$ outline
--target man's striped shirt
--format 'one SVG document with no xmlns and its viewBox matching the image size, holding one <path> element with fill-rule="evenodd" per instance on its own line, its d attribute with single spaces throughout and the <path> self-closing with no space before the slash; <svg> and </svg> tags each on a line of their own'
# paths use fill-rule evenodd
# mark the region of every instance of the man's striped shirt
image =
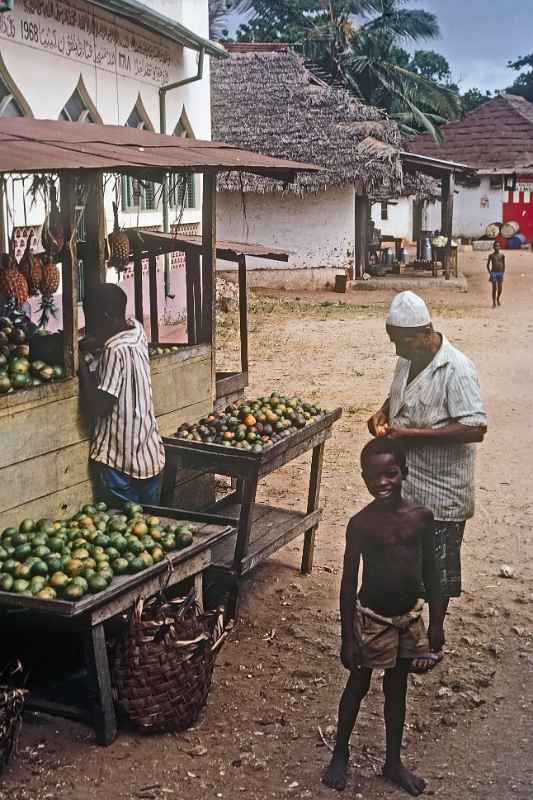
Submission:
<svg viewBox="0 0 533 800">
<path fill-rule="evenodd" d="M 481 399 L 477 374 L 473 363 L 442 336 L 441 347 L 430 364 L 408 384 L 411 361 L 399 357 L 391 385 L 389 419 L 391 426 L 422 428 L 439 428 L 455 422 L 468 426 L 486 426 L 487 420 Z M 425 505 L 431 509 L 436 520 L 460 522 L 470 518 L 474 512 L 475 495 L 474 476 L 476 444 L 461 444 L 413 443 L 409 441 L 407 456 L 408 475 L 403 485 L 403 495 L 410 502 Z"/>
<path fill-rule="evenodd" d="M 145 479 L 161 474 L 165 461 L 163 442 L 159 433 L 154 411 L 147 339 L 143 327 L 135 320 L 131 320 L 129 328 L 108 339 L 102 351 L 97 372 L 98 388 L 117 399 L 109 415 L 97 418 L 90 452 L 90 458 L 137 479 Z"/>
</svg>

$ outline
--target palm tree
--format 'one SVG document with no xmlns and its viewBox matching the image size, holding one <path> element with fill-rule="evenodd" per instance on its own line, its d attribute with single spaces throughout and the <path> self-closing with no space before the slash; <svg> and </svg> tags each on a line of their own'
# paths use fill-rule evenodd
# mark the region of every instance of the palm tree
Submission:
<svg viewBox="0 0 533 800">
<path fill-rule="evenodd" d="M 222 38 L 225 34 L 224 22 L 228 14 L 233 11 L 239 13 L 243 13 L 251 9 L 254 0 L 209 0 L 209 34 L 211 39 L 218 40 Z"/>
<path fill-rule="evenodd" d="M 366 2 L 350 2 L 346 0 L 321 1 L 325 11 L 315 22 L 314 28 L 308 40 L 314 58 L 333 80 L 342 80 L 351 92 L 367 103 L 385 108 L 398 123 L 403 132 L 409 135 L 422 130 L 429 131 L 438 142 L 442 139 L 438 125 L 461 115 L 461 100 L 456 93 L 412 71 L 398 56 L 402 51 L 399 44 L 434 38 L 440 34 L 436 17 L 427 11 L 401 8 L 408 0 L 370 0 Z M 352 14 L 364 15 L 362 22 L 357 28 L 352 21 Z"/>
</svg>

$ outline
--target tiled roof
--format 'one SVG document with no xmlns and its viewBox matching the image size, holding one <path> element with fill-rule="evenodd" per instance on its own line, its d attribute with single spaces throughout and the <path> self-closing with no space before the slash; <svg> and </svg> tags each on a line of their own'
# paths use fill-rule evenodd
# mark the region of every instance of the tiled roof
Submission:
<svg viewBox="0 0 533 800">
<path fill-rule="evenodd" d="M 499 95 L 467 114 L 462 120 L 448 123 L 441 129 L 444 136 L 443 144 L 437 144 L 429 134 L 421 134 L 408 142 L 406 148 L 411 152 L 460 162 L 486 173 L 499 173 L 528 172 L 533 171 L 533 104 L 521 97 L 513 95 Z"/>
</svg>

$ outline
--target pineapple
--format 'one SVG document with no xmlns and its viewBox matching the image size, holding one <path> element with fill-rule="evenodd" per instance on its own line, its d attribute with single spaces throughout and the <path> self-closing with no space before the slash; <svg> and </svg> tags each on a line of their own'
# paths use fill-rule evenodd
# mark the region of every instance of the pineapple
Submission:
<svg viewBox="0 0 533 800">
<path fill-rule="evenodd" d="M 29 298 L 29 293 L 28 284 L 25 277 L 19 270 L 14 258 L 12 257 L 9 262 L 9 265 L 5 268 L 0 270 L 0 292 L 9 299 L 13 300 L 16 306 L 20 308 L 23 304 L 27 302 Z"/>
<path fill-rule="evenodd" d="M 50 187 L 50 192 L 51 208 L 43 227 L 42 239 L 45 250 L 51 262 L 56 263 L 61 260 L 61 256 L 65 243 L 65 236 L 60 213 L 57 203 L 57 197 L 55 185 L 51 182 Z"/>
<path fill-rule="evenodd" d="M 108 237 L 110 252 L 110 264 L 116 268 L 118 272 L 124 270 L 130 261 L 129 255 L 130 251 L 130 244 L 127 234 L 119 229 L 118 214 L 118 208 L 116 203 L 113 203 L 114 223 L 114 228 Z"/>
<path fill-rule="evenodd" d="M 19 265 L 19 271 L 25 276 L 28 285 L 30 296 L 34 296 L 39 293 L 42 277 L 42 264 L 39 256 L 31 253 L 30 240 L 29 237 L 26 248 Z"/>
<path fill-rule="evenodd" d="M 41 315 L 39 323 L 39 327 L 46 328 L 51 316 L 55 317 L 56 313 L 56 306 L 54 300 L 54 293 L 58 290 L 60 282 L 60 271 L 56 264 L 51 262 L 48 257 L 45 257 L 42 267 L 42 275 L 40 287 L 42 298 L 40 311 Z"/>
</svg>

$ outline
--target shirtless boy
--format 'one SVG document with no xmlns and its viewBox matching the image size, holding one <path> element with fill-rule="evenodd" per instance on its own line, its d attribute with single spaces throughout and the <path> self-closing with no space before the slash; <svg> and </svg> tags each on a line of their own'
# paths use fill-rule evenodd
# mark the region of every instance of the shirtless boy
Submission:
<svg viewBox="0 0 533 800">
<path fill-rule="evenodd" d="M 489 274 L 489 280 L 492 284 L 492 295 L 493 307 L 501 305 L 500 300 L 502 293 L 505 268 L 505 256 L 501 252 L 501 247 L 499 242 L 495 241 L 493 246 L 494 250 L 489 256 L 487 262 L 487 270 Z"/>
<path fill-rule="evenodd" d="M 341 661 L 350 674 L 340 702 L 336 743 L 331 761 L 322 779 L 325 784 L 340 791 L 345 788 L 349 754 L 349 742 L 362 701 L 368 691 L 373 669 L 383 669 L 384 713 L 386 732 L 386 755 L 383 776 L 416 797 L 424 791 L 425 781 L 408 770 L 401 762 L 401 745 L 404 726 L 408 675 L 411 663 L 416 654 L 427 649 L 427 637 L 421 616 L 424 592 L 429 604 L 429 640 L 433 650 L 438 653 L 445 642 L 440 611 L 440 586 L 433 553 L 432 512 L 425 507 L 408 504 L 401 496 L 402 482 L 407 473 L 403 448 L 397 440 L 379 438 L 367 443 L 361 454 L 362 477 L 374 501 L 353 517 L 348 524 L 340 598 L 342 636 Z M 362 559 L 363 568 L 361 589 L 357 595 L 359 566 Z"/>
</svg>

